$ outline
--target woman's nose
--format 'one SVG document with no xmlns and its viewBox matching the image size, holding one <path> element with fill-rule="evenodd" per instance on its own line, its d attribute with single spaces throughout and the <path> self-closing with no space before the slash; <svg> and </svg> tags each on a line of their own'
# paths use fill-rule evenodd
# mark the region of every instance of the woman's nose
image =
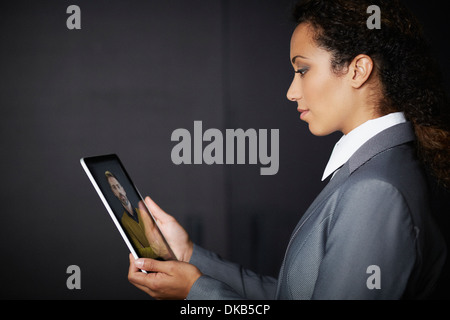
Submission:
<svg viewBox="0 0 450 320">
<path fill-rule="evenodd" d="M 299 76 L 295 75 L 293 80 L 287 92 L 287 99 L 291 101 L 296 101 L 300 99 L 301 99 L 302 95 L 301 93 L 301 89 L 298 77 Z"/>
</svg>

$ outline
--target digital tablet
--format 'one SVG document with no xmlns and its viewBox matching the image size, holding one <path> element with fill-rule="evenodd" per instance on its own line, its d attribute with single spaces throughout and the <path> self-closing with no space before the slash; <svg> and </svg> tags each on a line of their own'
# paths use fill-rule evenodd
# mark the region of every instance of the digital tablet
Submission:
<svg viewBox="0 0 450 320">
<path fill-rule="evenodd" d="M 161 260 L 176 260 L 176 257 L 158 227 L 152 214 L 146 205 L 142 197 L 124 167 L 118 156 L 114 154 L 91 157 L 87 157 L 80 160 L 81 164 L 125 242 L 130 251 L 136 259 L 141 258 L 149 258 Z"/>
</svg>

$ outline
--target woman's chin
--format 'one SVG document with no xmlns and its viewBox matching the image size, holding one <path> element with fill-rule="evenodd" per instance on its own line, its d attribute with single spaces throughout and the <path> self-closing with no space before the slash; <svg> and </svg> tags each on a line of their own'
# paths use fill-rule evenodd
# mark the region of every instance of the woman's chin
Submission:
<svg viewBox="0 0 450 320">
<path fill-rule="evenodd" d="M 333 131 L 328 130 L 319 126 L 315 126 L 310 123 L 308 123 L 308 126 L 309 130 L 313 135 L 318 136 L 325 136 L 331 134 Z"/>
</svg>

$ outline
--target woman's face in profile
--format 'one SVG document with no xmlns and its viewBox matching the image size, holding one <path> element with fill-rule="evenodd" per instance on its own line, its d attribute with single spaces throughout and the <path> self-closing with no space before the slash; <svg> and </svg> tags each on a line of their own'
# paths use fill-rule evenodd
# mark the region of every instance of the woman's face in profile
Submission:
<svg viewBox="0 0 450 320">
<path fill-rule="evenodd" d="M 291 39 L 290 56 L 295 75 L 287 94 L 289 100 L 297 102 L 301 120 L 306 121 L 309 125 L 309 130 L 315 135 L 320 136 L 327 135 L 336 131 L 341 131 L 345 134 L 353 129 L 352 113 L 354 112 L 353 107 L 352 93 L 347 74 L 339 75 L 333 73 L 331 65 L 332 55 L 327 51 L 319 47 L 313 39 L 312 29 L 308 24 L 302 23 L 295 30 Z"/>
</svg>

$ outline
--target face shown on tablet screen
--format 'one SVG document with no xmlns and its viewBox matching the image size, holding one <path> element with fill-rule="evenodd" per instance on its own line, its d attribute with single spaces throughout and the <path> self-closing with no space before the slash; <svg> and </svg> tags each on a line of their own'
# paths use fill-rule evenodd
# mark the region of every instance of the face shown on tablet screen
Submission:
<svg viewBox="0 0 450 320">
<path fill-rule="evenodd" d="M 122 186 L 116 178 L 111 172 L 107 171 L 106 170 L 105 175 L 111 188 L 111 190 L 115 196 L 121 203 L 124 208 L 132 215 L 134 215 L 133 209 L 129 200 L 127 197 L 125 189 Z"/>
<path fill-rule="evenodd" d="M 107 179 L 110 185 L 111 189 L 116 197 L 120 200 L 123 206 L 128 206 L 129 202 L 128 198 L 126 197 L 126 193 L 124 189 L 116 179 L 117 178 L 111 177 Z"/>
</svg>

